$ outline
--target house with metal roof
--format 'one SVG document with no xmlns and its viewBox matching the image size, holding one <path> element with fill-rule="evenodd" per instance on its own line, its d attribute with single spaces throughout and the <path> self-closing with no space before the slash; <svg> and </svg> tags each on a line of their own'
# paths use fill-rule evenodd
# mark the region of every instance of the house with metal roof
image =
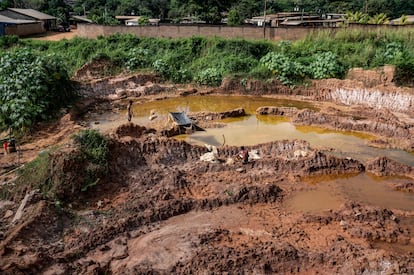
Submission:
<svg viewBox="0 0 414 275">
<path fill-rule="evenodd" d="M 392 25 L 403 25 L 414 24 L 414 15 L 404 15 L 399 18 L 391 20 L 390 23 Z"/>
<path fill-rule="evenodd" d="M 34 20 L 15 19 L 0 15 L 0 36 L 7 35 L 12 35 L 23 36 L 40 33 L 43 33 L 44 31 L 42 27 L 42 22 Z"/>
<path fill-rule="evenodd" d="M 56 17 L 49 15 L 33 9 L 8 8 L 8 9 L 1 11 L 0 10 L 0 15 L 2 15 L 12 19 L 21 20 L 30 20 L 37 21 L 41 22 L 42 27 L 45 31 L 52 30 L 57 28 Z"/>
<path fill-rule="evenodd" d="M 246 22 L 259 26 L 263 26 L 263 22 L 265 21 L 266 25 L 273 27 L 283 27 L 306 26 L 310 26 L 314 27 L 318 26 L 331 27 L 336 27 L 345 21 L 344 15 L 340 14 L 328 14 L 323 16 L 315 15 L 310 15 L 309 13 L 293 12 L 280 12 L 282 13 L 270 14 L 266 15 L 266 17 L 262 16 L 257 16 L 250 19 Z"/>
</svg>

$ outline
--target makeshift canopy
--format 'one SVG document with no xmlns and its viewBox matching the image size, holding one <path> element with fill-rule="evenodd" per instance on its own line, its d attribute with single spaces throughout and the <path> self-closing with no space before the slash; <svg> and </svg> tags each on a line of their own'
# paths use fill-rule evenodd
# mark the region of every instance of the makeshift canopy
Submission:
<svg viewBox="0 0 414 275">
<path fill-rule="evenodd" d="M 187 127 L 192 125 L 193 123 L 184 112 L 170 112 L 170 117 L 175 124 L 179 126 L 185 126 Z"/>
<path fill-rule="evenodd" d="M 183 131 L 188 133 L 190 131 L 205 131 L 204 129 L 198 126 L 183 112 L 170 112 L 169 118 L 168 121 L 171 122 L 177 126 L 178 126 L 180 134 Z"/>
</svg>

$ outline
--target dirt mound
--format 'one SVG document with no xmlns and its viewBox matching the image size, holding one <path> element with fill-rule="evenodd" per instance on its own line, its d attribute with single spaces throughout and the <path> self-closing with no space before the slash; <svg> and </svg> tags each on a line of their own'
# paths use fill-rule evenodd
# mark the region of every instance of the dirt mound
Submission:
<svg viewBox="0 0 414 275">
<path fill-rule="evenodd" d="M 115 134 L 117 138 L 121 138 L 127 136 L 135 138 L 138 138 L 145 134 L 154 133 L 156 131 L 152 129 L 148 129 L 142 126 L 137 125 L 132 123 L 128 123 L 122 125 L 115 129 Z"/>
<path fill-rule="evenodd" d="M 383 66 L 385 67 L 380 67 L 374 70 L 366 70 L 362 68 L 354 68 L 348 71 L 346 78 L 347 79 L 363 83 L 364 86 L 368 88 L 374 87 L 380 85 L 393 85 L 395 72 L 395 66 Z"/>
<path fill-rule="evenodd" d="M 409 181 L 409 182 L 398 183 L 394 183 L 390 185 L 393 190 L 405 192 L 412 193 L 414 193 L 414 182 Z"/>
<path fill-rule="evenodd" d="M 91 81 L 91 80 L 105 77 L 111 74 L 111 73 L 115 67 L 114 63 L 110 60 L 108 59 L 110 58 L 100 57 L 102 58 L 97 58 L 95 59 L 91 62 L 84 65 L 79 69 L 76 71 L 73 78 L 78 81 L 83 82 Z"/>
<path fill-rule="evenodd" d="M 385 176 L 402 175 L 406 175 L 408 176 L 413 174 L 412 167 L 405 165 L 390 159 L 386 157 L 379 157 L 367 163 L 366 168 L 367 171 L 374 174 L 378 176 Z"/>
<path fill-rule="evenodd" d="M 135 96 L 135 97 L 147 95 L 153 95 L 157 93 L 175 91 L 174 87 L 166 85 L 158 85 L 159 79 L 155 74 L 143 74 L 139 73 L 135 74 L 122 75 L 115 77 L 102 77 L 87 81 L 87 82 L 80 84 L 78 88 L 81 95 L 86 98 L 108 98 L 108 97 L 116 99 L 128 96 Z"/>
<path fill-rule="evenodd" d="M 284 95 L 298 95 L 307 94 L 307 91 L 303 89 L 292 89 L 284 85 L 280 81 L 274 80 L 271 82 L 265 82 L 258 80 L 252 79 L 242 80 L 235 78 L 224 78 L 217 92 L 225 94 L 231 94 L 231 93 L 255 95 L 275 94 Z"/>
</svg>

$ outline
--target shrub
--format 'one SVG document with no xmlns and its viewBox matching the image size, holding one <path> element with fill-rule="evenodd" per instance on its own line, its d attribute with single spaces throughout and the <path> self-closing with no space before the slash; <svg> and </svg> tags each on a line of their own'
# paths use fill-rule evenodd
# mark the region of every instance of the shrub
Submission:
<svg viewBox="0 0 414 275">
<path fill-rule="evenodd" d="M 222 78 L 222 74 L 215 68 L 208 68 L 198 73 L 195 77 L 195 81 L 200 84 L 205 85 L 218 86 L 221 84 Z"/>
<path fill-rule="evenodd" d="M 316 54 L 312 57 L 313 59 L 308 68 L 308 72 L 313 79 L 319 79 L 336 77 L 340 76 L 343 72 L 342 66 L 338 62 L 336 55 L 331 52 L 325 52 Z"/>
<path fill-rule="evenodd" d="M 13 46 L 18 44 L 19 42 L 19 38 L 17 36 L 13 35 L 7 35 L 3 36 L 0 36 L 0 48 L 9 48 Z"/>
<path fill-rule="evenodd" d="M 140 68 L 144 68 L 148 66 L 149 64 L 148 60 L 149 58 L 149 51 L 145 49 L 141 48 L 132 48 L 132 49 L 128 51 L 126 56 L 125 59 L 124 65 L 127 69 L 131 71 Z"/>
<path fill-rule="evenodd" d="M 374 60 L 372 62 L 374 66 L 381 66 L 385 64 L 395 64 L 404 54 L 404 49 L 402 44 L 398 42 L 392 42 L 385 45 L 385 48 L 378 48 L 375 54 Z"/>
<path fill-rule="evenodd" d="M 153 65 L 154 70 L 159 74 L 164 77 L 168 78 L 171 74 L 169 64 L 163 59 L 158 59 L 154 61 L 152 67 Z"/>
<path fill-rule="evenodd" d="M 414 87 L 414 77 L 413 73 L 414 69 L 414 53 L 410 53 L 412 54 L 408 54 L 405 56 L 400 56 L 400 58 L 396 61 L 396 65 L 395 80 L 397 84 L 402 85 L 407 85 L 409 86 Z"/>
<path fill-rule="evenodd" d="M 301 63 L 297 62 L 292 58 L 286 55 L 279 53 L 274 52 L 270 52 L 261 59 L 260 63 L 275 75 L 276 75 L 277 79 L 281 81 L 284 85 L 290 85 L 297 81 L 301 81 L 305 76 L 305 68 Z"/>
<path fill-rule="evenodd" d="M 100 181 L 102 177 L 106 175 L 108 170 L 108 159 L 109 153 L 108 140 L 96 130 L 85 130 L 74 136 L 74 140 L 80 147 L 81 159 L 80 161 L 85 163 L 85 177 L 83 185 L 80 191 L 84 192 L 88 190 L 89 188 L 94 186 Z"/>
<path fill-rule="evenodd" d="M 88 160 L 94 164 L 105 166 L 107 165 L 108 159 L 109 150 L 108 145 L 108 140 L 96 130 L 85 130 L 74 136 L 75 142 L 80 145 L 81 152 L 83 153 Z"/>
<path fill-rule="evenodd" d="M 16 130 L 23 130 L 31 126 L 36 121 L 41 121 L 49 119 L 53 117 L 59 109 L 69 103 L 74 98 L 74 94 L 68 74 L 60 59 L 56 56 L 51 55 L 43 56 L 39 56 L 26 49 L 13 52 L 8 52 L 0 58 L 0 92 L 0 123 Z"/>
</svg>

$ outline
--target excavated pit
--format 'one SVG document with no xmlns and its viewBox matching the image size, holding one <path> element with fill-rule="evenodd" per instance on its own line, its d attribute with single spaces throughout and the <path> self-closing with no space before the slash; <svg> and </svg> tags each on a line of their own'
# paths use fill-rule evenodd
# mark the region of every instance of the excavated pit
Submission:
<svg viewBox="0 0 414 275">
<path fill-rule="evenodd" d="M 369 174 L 388 178 L 381 186 L 385 191 L 403 193 L 408 204 L 412 199 L 413 167 L 383 156 L 364 162 L 347 157 L 339 157 L 311 146 L 309 142 L 295 139 L 274 141 L 246 146 L 251 151 L 255 150 L 260 158 L 252 160 L 246 165 L 234 160 L 239 150 L 238 146 L 220 145 L 214 162 L 201 161 L 200 157 L 209 152 L 209 148 L 162 136 L 159 128 L 152 129 L 131 123 L 124 124 L 124 116 L 118 126 L 108 131 L 109 145 L 109 170 L 99 183 L 81 192 L 83 180 L 77 178 L 88 164 L 74 161 L 79 151 L 73 142 L 66 143 L 62 150 L 49 152 L 52 165 L 48 168 L 51 175 L 49 183 L 55 190 L 61 204 L 46 198 L 37 190 L 21 191 L 0 202 L 0 272 L 4 274 L 162 274 L 249 273 L 253 274 L 310 273 L 371 274 L 414 273 L 414 212 L 410 208 L 385 206 L 363 200 L 363 196 L 344 196 L 346 179 L 355 178 L 356 184 Z M 319 102 L 316 108 L 300 108 L 271 106 L 257 110 L 258 114 L 283 116 L 298 124 L 322 126 L 331 129 L 352 130 L 375 135 L 377 145 L 410 150 L 413 143 L 413 127 L 410 110 L 390 104 L 380 110 L 354 106 L 334 105 L 332 82 L 318 93 L 315 87 L 292 90 L 277 83 L 264 83 L 250 81 L 241 89 L 237 82 L 226 80 L 217 91 L 158 84 L 156 77 L 137 75 L 113 79 L 107 78 L 84 84 L 84 94 L 105 97 L 110 95 L 109 110 L 122 115 L 124 97 L 136 97 L 137 104 L 173 96 L 186 96 L 215 93 L 242 93 L 248 90 L 258 94 L 289 95 L 308 104 L 314 100 L 330 100 L 329 104 Z M 308 211 L 289 204 L 302 194 L 321 191 L 335 203 Z M 208 128 L 232 111 L 226 112 L 196 112 L 193 117 Z M 373 78 L 366 89 L 376 88 L 379 80 L 391 85 L 388 77 Z M 78 77 L 84 82 L 92 75 L 85 67 Z M 235 115 L 244 115 L 239 109 Z"/>
</svg>

